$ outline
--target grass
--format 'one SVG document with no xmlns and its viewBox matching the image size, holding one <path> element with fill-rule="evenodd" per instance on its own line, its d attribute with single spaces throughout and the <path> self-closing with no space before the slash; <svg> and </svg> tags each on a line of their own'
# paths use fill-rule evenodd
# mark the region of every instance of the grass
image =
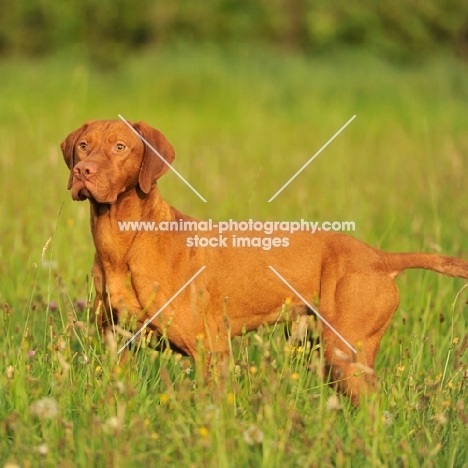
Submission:
<svg viewBox="0 0 468 468">
<path fill-rule="evenodd" d="M 105 346 L 95 329 L 93 312 L 87 305 L 93 295 L 90 274 L 93 251 L 86 203 L 73 203 L 66 189 L 68 175 L 58 147 L 65 136 L 88 118 L 117 118 L 118 113 L 131 120 L 144 120 L 163 131 L 177 150 L 176 168 L 209 200 L 203 204 L 173 173 L 160 180 L 161 192 L 170 203 L 195 216 L 214 219 L 307 220 L 355 220 L 355 236 L 385 250 L 441 252 L 468 258 L 466 177 L 468 78 L 466 65 L 447 58 L 436 58 L 420 67 L 400 69 L 367 55 L 347 54 L 318 59 L 278 54 L 265 50 L 178 47 L 129 58 L 114 72 L 98 72 L 76 57 L 59 56 L 39 61 L 3 60 L 0 75 L 3 91 L 0 97 L 0 184 L 3 194 L 0 209 L 0 319 L 4 329 L 0 350 L 0 460 L 4 466 L 207 466 L 334 466 L 468 467 L 467 349 L 468 345 L 467 293 L 463 280 L 442 277 L 430 272 L 407 271 L 397 281 L 401 291 L 401 305 L 382 343 L 377 365 L 382 390 L 357 409 L 324 385 L 320 377 L 320 353 L 310 351 L 304 343 L 290 347 L 280 327 L 267 328 L 233 340 L 233 365 L 223 381 L 206 387 L 192 361 L 169 352 L 159 353 L 144 346 L 122 367 L 115 358 L 113 341 Z M 356 119 L 272 204 L 265 201 L 355 113 Z"/>
</svg>

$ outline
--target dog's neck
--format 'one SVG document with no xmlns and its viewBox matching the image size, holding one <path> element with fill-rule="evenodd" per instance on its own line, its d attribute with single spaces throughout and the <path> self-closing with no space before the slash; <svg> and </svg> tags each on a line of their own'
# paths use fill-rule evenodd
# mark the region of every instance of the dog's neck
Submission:
<svg viewBox="0 0 468 468">
<path fill-rule="evenodd" d="M 118 251 L 122 254 L 128 251 L 133 242 L 135 237 L 140 231 L 129 228 L 126 230 L 121 227 L 121 222 L 155 222 L 168 221 L 174 218 L 174 213 L 170 206 L 163 199 L 157 186 L 155 184 L 148 194 L 144 194 L 138 187 L 120 194 L 114 204 L 102 204 L 90 199 L 91 228 L 97 252 L 100 257 L 112 259 L 118 261 L 116 257 Z M 151 233 L 156 238 L 157 232 Z"/>
</svg>

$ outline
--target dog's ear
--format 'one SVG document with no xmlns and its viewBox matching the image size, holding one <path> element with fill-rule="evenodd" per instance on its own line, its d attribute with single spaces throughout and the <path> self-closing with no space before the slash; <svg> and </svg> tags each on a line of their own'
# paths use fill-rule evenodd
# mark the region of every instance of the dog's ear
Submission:
<svg viewBox="0 0 468 468">
<path fill-rule="evenodd" d="M 135 129 L 160 155 L 156 154 L 144 141 L 144 152 L 142 164 L 139 175 L 139 186 L 144 193 L 148 194 L 151 189 L 152 184 L 169 170 L 169 167 L 175 159 L 175 153 L 174 149 L 167 139 L 160 131 L 153 128 L 144 122 L 132 123 L 132 125 Z"/>
<path fill-rule="evenodd" d="M 79 128 L 68 135 L 64 141 L 60 145 L 61 149 L 65 162 L 70 170 L 70 175 L 68 183 L 68 190 L 70 190 L 72 186 L 73 178 L 73 167 L 75 166 L 74 151 L 75 146 L 80 136 L 86 129 L 92 121 L 88 121 Z"/>
</svg>

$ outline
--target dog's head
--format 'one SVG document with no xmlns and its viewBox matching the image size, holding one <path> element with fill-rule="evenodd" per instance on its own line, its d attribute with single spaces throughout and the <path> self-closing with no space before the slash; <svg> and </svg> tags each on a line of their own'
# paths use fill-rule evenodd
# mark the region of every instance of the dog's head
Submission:
<svg viewBox="0 0 468 468">
<path fill-rule="evenodd" d="M 144 122 L 133 123 L 129 122 L 131 129 L 125 122 L 118 120 L 96 120 L 86 122 L 83 126 L 71 133 L 61 144 L 61 149 L 66 163 L 70 170 L 70 175 L 68 186 L 74 200 L 92 199 L 99 203 L 111 204 L 116 202 L 118 195 L 131 189 L 138 185 L 143 193 L 148 194 L 156 180 L 167 172 L 175 157 L 174 149 L 161 132 L 151 127 Z"/>
</svg>

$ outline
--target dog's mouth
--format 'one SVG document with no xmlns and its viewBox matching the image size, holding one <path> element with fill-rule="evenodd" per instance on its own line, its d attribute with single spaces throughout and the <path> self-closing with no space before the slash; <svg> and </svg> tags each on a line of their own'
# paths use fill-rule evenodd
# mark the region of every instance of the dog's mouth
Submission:
<svg viewBox="0 0 468 468">
<path fill-rule="evenodd" d="M 114 198 L 110 200 L 106 197 L 100 195 L 98 190 L 94 187 L 89 187 L 90 184 L 82 181 L 78 180 L 73 184 L 72 193 L 72 199 L 76 201 L 83 201 L 88 199 L 97 203 L 104 204 L 113 204 L 117 201 Z"/>
<path fill-rule="evenodd" d="M 77 198 L 79 201 L 84 201 L 84 200 L 93 198 L 91 192 L 85 187 L 78 191 Z"/>
<path fill-rule="evenodd" d="M 88 198 L 93 197 L 91 193 L 85 185 L 83 181 L 80 180 L 75 177 L 73 183 L 71 193 L 72 199 L 76 201 L 83 201 L 87 199 Z"/>
<path fill-rule="evenodd" d="M 75 178 L 73 184 L 71 194 L 73 200 L 78 201 L 84 201 L 84 200 L 93 198 L 93 195 L 90 189 L 85 182 L 77 178 Z"/>
</svg>

